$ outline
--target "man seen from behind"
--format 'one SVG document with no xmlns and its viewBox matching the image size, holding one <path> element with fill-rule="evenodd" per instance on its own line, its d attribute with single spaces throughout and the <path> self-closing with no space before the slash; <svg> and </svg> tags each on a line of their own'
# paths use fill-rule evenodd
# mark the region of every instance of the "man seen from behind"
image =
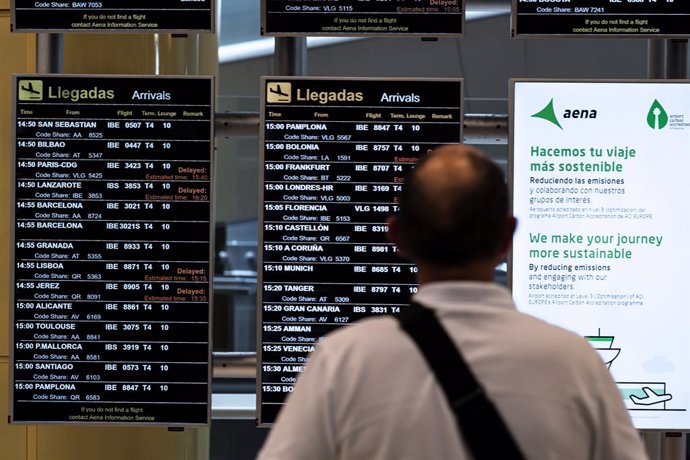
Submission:
<svg viewBox="0 0 690 460">
<path fill-rule="evenodd" d="M 509 193 L 500 168 L 478 150 L 461 144 L 441 147 L 420 161 L 407 179 L 400 198 L 400 214 L 389 218 L 389 238 L 398 248 L 400 255 L 417 265 L 419 289 L 412 300 L 433 310 L 507 425 L 524 456 L 534 460 L 634 460 L 647 458 L 638 434 L 633 427 L 619 391 L 598 355 L 582 337 L 517 311 L 508 290 L 492 282 L 496 265 L 506 257 L 516 224 L 509 210 Z M 444 394 L 418 348 L 393 317 L 375 317 L 335 331 L 319 344 L 282 410 L 258 458 L 262 460 L 463 460 L 472 458 L 458 431 L 455 417 Z M 492 433 L 486 433 L 486 442 L 492 442 Z"/>
</svg>

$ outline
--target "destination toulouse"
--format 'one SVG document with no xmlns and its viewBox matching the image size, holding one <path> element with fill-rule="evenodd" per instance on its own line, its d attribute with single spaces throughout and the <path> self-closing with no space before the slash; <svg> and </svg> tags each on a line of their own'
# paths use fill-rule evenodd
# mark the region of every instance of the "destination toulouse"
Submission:
<svg viewBox="0 0 690 460">
<path fill-rule="evenodd" d="M 16 109 L 14 140 L 14 264 L 11 421 L 20 422 L 200 424 L 208 422 L 209 367 L 210 225 L 211 79 L 203 78 L 31 76 L 15 77 Z"/>
<path fill-rule="evenodd" d="M 688 37 L 687 21 L 690 16 L 690 6 L 688 2 L 661 0 L 514 0 L 513 15 L 514 13 L 513 35 L 521 36 L 536 35 L 588 35 L 611 36 L 622 35 L 631 36 L 669 36 Z"/>
<path fill-rule="evenodd" d="M 401 190 L 405 175 L 419 158 L 437 144 L 458 142 L 461 138 L 461 89 L 459 80 L 403 80 L 293 79 L 264 81 L 266 105 L 263 109 L 263 149 L 262 290 L 259 301 L 262 307 L 261 362 L 261 423 L 271 423 L 314 346 L 325 333 L 369 315 L 395 313 L 405 306 L 416 289 L 415 279 L 416 267 L 397 257 L 396 248 L 386 241 L 386 218 L 398 210 L 397 195 Z"/>
</svg>

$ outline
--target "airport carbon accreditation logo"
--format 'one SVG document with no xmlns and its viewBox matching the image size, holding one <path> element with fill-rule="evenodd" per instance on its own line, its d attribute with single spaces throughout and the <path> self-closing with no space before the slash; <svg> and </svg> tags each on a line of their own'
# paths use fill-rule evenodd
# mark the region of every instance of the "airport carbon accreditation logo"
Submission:
<svg viewBox="0 0 690 460">
<path fill-rule="evenodd" d="M 659 101 L 655 99 L 651 106 L 647 115 L 647 124 L 653 129 L 663 129 L 668 123 L 669 118 L 667 113 Z"/>
</svg>

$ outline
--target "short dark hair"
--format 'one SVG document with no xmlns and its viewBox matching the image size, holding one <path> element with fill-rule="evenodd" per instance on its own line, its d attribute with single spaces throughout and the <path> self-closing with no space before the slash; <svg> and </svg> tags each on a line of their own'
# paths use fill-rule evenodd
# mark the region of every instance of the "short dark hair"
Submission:
<svg viewBox="0 0 690 460">
<path fill-rule="evenodd" d="M 408 175 L 399 198 L 400 208 L 398 219 L 401 242 L 411 260 L 446 266 L 460 266 L 466 263 L 489 259 L 496 256 L 504 241 L 505 223 L 509 213 L 509 194 L 502 170 L 492 161 L 477 151 L 460 146 L 444 148 L 454 155 L 463 156 L 468 160 L 465 164 L 470 167 L 460 167 L 466 173 L 458 174 L 453 171 L 442 171 L 441 176 L 445 176 L 446 180 L 432 186 L 429 174 L 422 173 L 426 165 L 433 160 L 435 153 L 431 153 L 419 162 L 414 170 Z"/>
</svg>

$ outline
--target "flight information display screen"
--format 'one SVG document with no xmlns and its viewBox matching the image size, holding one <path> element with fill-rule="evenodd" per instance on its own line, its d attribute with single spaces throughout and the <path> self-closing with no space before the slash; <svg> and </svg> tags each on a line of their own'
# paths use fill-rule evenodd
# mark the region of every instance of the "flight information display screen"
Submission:
<svg viewBox="0 0 690 460">
<path fill-rule="evenodd" d="M 462 141 L 462 80 L 350 79 L 273 77 L 262 79 L 262 166 L 260 228 L 259 308 L 258 417 L 261 424 L 272 423 L 321 336 L 366 316 L 397 313 L 408 304 L 410 297 L 417 289 L 415 282 L 416 267 L 397 257 L 395 247 L 386 240 L 386 218 L 398 210 L 397 196 L 403 185 L 405 174 L 413 168 L 417 160 L 435 146 Z"/>
<path fill-rule="evenodd" d="M 513 0 L 512 21 L 512 35 L 516 37 L 564 35 L 569 36 L 636 36 L 643 37 L 652 36 L 685 37 L 690 35 L 688 24 L 690 17 L 690 3 L 681 1 L 662 0 L 571 0 L 564 2 L 549 0 Z"/>
<path fill-rule="evenodd" d="M 382 0 L 342 0 L 335 2 L 328 0 L 262 0 L 261 21 L 261 33 L 265 35 L 335 35 L 342 36 L 393 35 L 397 36 L 412 35 L 438 36 L 443 35 L 462 36 L 463 32 L 465 4 L 464 0 L 398 0 L 394 2 Z"/>
<path fill-rule="evenodd" d="M 121 77 L 22 75 L 14 78 L 13 181 L 11 329 L 11 422 L 203 424 L 209 421 L 210 329 L 210 209 L 212 133 L 212 78 Z"/>
<path fill-rule="evenodd" d="M 108 0 L 77 2 L 67 2 L 24 0 L 11 0 L 11 30 L 24 32 L 37 31 L 89 31 L 104 31 L 109 33 L 122 31 L 137 32 L 179 31 L 183 32 L 202 31 L 209 32 L 214 30 L 215 18 L 214 0 L 167 0 L 163 2 L 156 0 Z"/>
</svg>

